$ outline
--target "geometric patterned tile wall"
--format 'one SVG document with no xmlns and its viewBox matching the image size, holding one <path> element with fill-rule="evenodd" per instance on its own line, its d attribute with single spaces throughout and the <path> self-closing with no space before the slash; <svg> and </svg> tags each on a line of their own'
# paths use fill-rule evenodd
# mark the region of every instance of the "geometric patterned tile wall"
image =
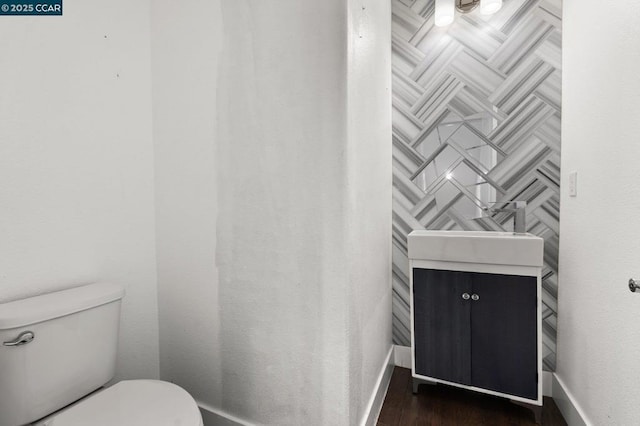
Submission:
<svg viewBox="0 0 640 426">
<path fill-rule="evenodd" d="M 482 208 L 508 200 L 527 200 L 527 231 L 545 239 L 543 278 L 543 353 L 545 370 L 554 370 L 556 346 L 558 244 L 560 201 L 561 43 L 561 0 L 505 0 L 503 7 L 497 14 L 485 18 L 477 12 L 458 16 L 450 27 L 440 28 L 433 25 L 434 0 L 392 0 L 393 148 L 393 335 L 395 344 L 410 346 L 409 292 L 407 234 L 416 229 L 471 230 L 514 230 L 512 213 L 487 214 Z"/>
</svg>

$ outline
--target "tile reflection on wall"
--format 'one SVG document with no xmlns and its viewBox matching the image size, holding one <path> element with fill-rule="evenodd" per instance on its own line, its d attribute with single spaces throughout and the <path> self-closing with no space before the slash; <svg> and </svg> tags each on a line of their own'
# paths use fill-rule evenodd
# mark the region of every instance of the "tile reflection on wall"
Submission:
<svg viewBox="0 0 640 426">
<path fill-rule="evenodd" d="M 559 226 L 561 87 L 561 0 L 504 0 L 503 8 L 496 14 L 485 18 L 477 12 L 458 16 L 450 27 L 440 28 L 433 25 L 434 0 L 393 0 L 393 62 L 393 183 L 393 270 L 394 274 L 393 327 L 395 344 L 410 346 L 409 287 L 406 237 L 413 229 L 474 230 L 513 231 L 513 217 L 509 212 L 488 216 L 481 208 L 502 200 L 527 200 L 527 231 L 545 239 L 543 277 L 543 353 L 545 370 L 554 370 L 556 346 L 558 237 Z"/>
</svg>

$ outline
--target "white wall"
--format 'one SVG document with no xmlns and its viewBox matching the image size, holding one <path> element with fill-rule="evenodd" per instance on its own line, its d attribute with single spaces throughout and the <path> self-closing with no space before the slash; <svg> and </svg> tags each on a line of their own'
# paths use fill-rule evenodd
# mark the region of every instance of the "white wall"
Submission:
<svg viewBox="0 0 640 426">
<path fill-rule="evenodd" d="M 640 4 L 630 0 L 603 3 L 595 0 L 564 2 L 562 189 L 562 217 L 560 233 L 560 277 L 557 374 L 584 413 L 587 421 L 595 425 L 625 425 L 638 424 L 640 413 L 638 394 L 640 331 L 638 324 L 640 297 L 629 292 L 625 284 L 630 277 L 640 277 L 640 179 L 638 172 L 640 121 L 640 82 L 637 71 L 640 66 L 640 29 L 636 20 L 640 13 Z M 568 197 L 568 173 L 578 171 L 578 197 Z"/>
<path fill-rule="evenodd" d="M 381 368 L 390 349 L 392 292 L 391 285 L 391 191 L 392 184 L 391 119 L 391 27 L 391 2 L 374 0 L 350 0 L 348 14 L 348 107 L 347 172 L 347 221 L 349 281 L 349 353 L 350 425 L 359 424 L 365 412 Z"/>
<path fill-rule="evenodd" d="M 361 419 L 390 345 L 390 224 L 389 65 L 388 5 L 351 3 L 349 11 L 341 1 L 317 2 L 190 1 L 176 5 L 171 2 L 83 2 L 67 0 L 63 17 L 7 18 L 0 30 L 0 116 L 4 117 L 0 132 L 0 231 L 0 301 L 5 301 L 94 281 L 114 281 L 126 286 L 117 379 L 159 376 L 155 255 L 157 234 L 161 377 L 184 385 L 206 408 L 263 424 L 345 424 Z"/>
<path fill-rule="evenodd" d="M 153 120 L 156 178 L 156 225 L 160 338 L 160 366 L 162 378 L 185 386 L 198 401 L 220 408 L 220 378 L 218 278 L 216 262 L 217 180 L 216 176 L 217 74 L 222 27 L 219 1 L 199 0 L 187 1 L 153 0 L 151 18 L 153 85 Z"/>
<path fill-rule="evenodd" d="M 151 138 L 149 2 L 66 0 L 63 17 L 3 17 L 0 34 L 0 302 L 96 281 L 109 281 L 123 284 L 128 291 L 123 306 L 117 377 L 158 377 L 158 340 L 155 257 L 152 144 Z"/>
<path fill-rule="evenodd" d="M 219 132 L 217 168 L 219 183 L 218 250 L 221 346 L 223 406 L 232 413 L 257 423 L 279 425 L 322 424 L 345 425 L 349 402 L 348 385 L 347 294 L 345 243 L 345 195 L 343 188 L 346 170 L 346 14 L 342 1 L 249 1 L 223 0 L 222 5 L 224 33 L 224 50 L 219 81 Z"/>
<path fill-rule="evenodd" d="M 390 130 L 388 5 L 374 5 L 366 23 L 368 50 L 357 60 L 347 41 L 348 30 L 356 28 L 341 0 L 318 2 L 304 0 L 193 2 L 177 7 L 160 0 L 153 3 L 152 28 L 154 79 L 154 135 L 156 144 L 157 222 L 160 301 L 161 375 L 189 389 L 205 408 L 260 424 L 350 424 L 361 417 L 390 345 Z M 348 89 L 347 80 L 363 79 Z M 388 65 L 378 72 L 366 66 Z"/>
</svg>

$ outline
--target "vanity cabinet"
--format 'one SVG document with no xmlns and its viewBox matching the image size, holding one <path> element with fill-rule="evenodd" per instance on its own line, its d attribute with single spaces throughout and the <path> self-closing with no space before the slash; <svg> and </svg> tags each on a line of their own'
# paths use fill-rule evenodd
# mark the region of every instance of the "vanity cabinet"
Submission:
<svg viewBox="0 0 640 426">
<path fill-rule="evenodd" d="M 529 276 L 413 268 L 414 371 L 416 375 L 532 400 L 538 400 L 537 319 L 537 277 Z"/>
<path fill-rule="evenodd" d="M 542 333 L 541 282 L 543 259 L 543 240 L 535 235 L 477 231 L 413 231 L 408 238 L 412 356 L 412 372 L 415 390 L 418 382 L 441 383 L 508 398 L 513 401 L 538 406 L 542 406 Z"/>
</svg>

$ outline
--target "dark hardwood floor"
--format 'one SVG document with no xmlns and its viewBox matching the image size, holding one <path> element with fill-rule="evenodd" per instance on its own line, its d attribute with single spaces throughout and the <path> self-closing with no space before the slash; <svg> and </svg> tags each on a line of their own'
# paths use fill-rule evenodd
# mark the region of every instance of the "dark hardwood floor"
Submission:
<svg viewBox="0 0 640 426">
<path fill-rule="evenodd" d="M 386 397 L 378 421 L 377 426 L 463 426 L 467 425 L 504 426 L 536 425 L 534 412 L 529 408 L 514 404 L 505 399 L 452 387 L 440 385 L 421 385 L 416 396 L 412 392 L 411 370 L 405 368 L 395 367 Z M 542 426 L 567 426 L 552 398 L 545 397 L 542 410 Z"/>
</svg>

